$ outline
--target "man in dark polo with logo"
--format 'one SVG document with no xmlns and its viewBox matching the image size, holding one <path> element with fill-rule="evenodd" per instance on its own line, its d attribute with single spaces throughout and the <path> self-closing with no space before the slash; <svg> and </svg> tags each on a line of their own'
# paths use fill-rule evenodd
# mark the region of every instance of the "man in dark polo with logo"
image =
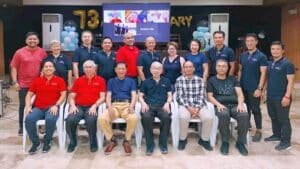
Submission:
<svg viewBox="0 0 300 169">
<path fill-rule="evenodd" d="M 283 150 L 287 150 L 291 148 L 291 135 L 292 131 L 289 117 L 289 113 L 292 99 L 292 92 L 295 75 L 295 70 L 293 64 L 283 56 L 284 50 L 284 44 L 279 41 L 274 41 L 271 45 L 271 52 L 273 60 L 269 62 L 268 68 L 267 87 L 267 105 L 268 113 L 271 119 L 272 125 L 272 130 L 273 134 L 269 137 L 264 139 L 267 141 L 279 141 L 281 142 L 274 148 L 279 151 Z"/>
<path fill-rule="evenodd" d="M 99 52 L 98 48 L 94 47 L 92 44 L 93 37 L 92 32 L 91 32 L 87 30 L 83 31 L 81 36 L 82 44 L 82 45 L 75 50 L 72 59 L 73 67 L 73 71 L 75 79 L 76 79 L 84 74 L 83 67 L 83 63 L 88 60 L 93 60 L 96 64 L 97 62 L 96 57 L 98 52 Z"/>
<path fill-rule="evenodd" d="M 251 121 L 251 113 L 253 113 L 256 126 L 256 131 L 251 141 L 258 142 L 261 140 L 262 134 L 261 130 L 262 128 L 262 115 L 260 107 L 260 101 L 262 94 L 263 87 L 266 79 L 267 66 L 268 64 L 267 58 L 256 46 L 258 42 L 257 34 L 252 33 L 248 33 L 245 38 L 245 42 L 247 49 L 247 51 L 241 54 L 239 67 L 238 78 L 240 80 L 240 84 L 243 90 L 244 95 L 249 115 L 249 125 Z"/>
<path fill-rule="evenodd" d="M 224 44 L 225 37 L 225 33 L 222 31 L 215 31 L 213 34 L 213 39 L 215 46 L 209 49 L 207 53 L 207 56 L 210 61 L 210 72 L 209 70 L 210 77 L 216 75 L 216 61 L 220 59 L 226 60 L 229 63 L 230 67 L 229 71 L 227 73 L 230 75 L 234 75 L 235 67 L 235 58 L 233 49 L 232 49 Z"/>
<path fill-rule="evenodd" d="M 98 116 L 97 112 L 98 106 L 104 102 L 105 98 L 106 85 L 104 79 L 96 75 L 97 66 L 92 60 L 88 60 L 83 64 L 83 68 L 85 73 L 86 74 L 76 79 L 70 93 L 69 98 L 69 102 L 70 106 L 69 109 L 68 116 L 66 120 L 66 130 L 69 137 L 70 141 L 67 151 L 69 153 L 74 151 L 77 144 L 77 126 L 80 120 L 83 119 L 85 120 L 87 130 L 89 135 L 90 143 L 90 151 L 95 153 L 98 149 L 96 134 L 97 128 L 97 116 Z"/>
<path fill-rule="evenodd" d="M 160 57 L 158 53 L 155 50 L 156 42 L 154 37 L 152 36 L 150 36 L 146 38 L 145 42 L 146 50 L 141 52 L 140 53 L 138 60 L 138 74 L 141 81 L 143 81 L 151 77 L 152 75 L 150 71 L 150 67 L 153 62 L 156 61 L 160 61 Z"/>
<path fill-rule="evenodd" d="M 113 43 L 111 38 L 109 37 L 104 37 L 102 40 L 101 45 L 102 49 L 98 54 L 97 56 L 98 72 L 97 74 L 102 77 L 108 82 L 109 79 L 114 77 L 116 76 L 115 73 L 114 68 L 116 64 L 116 55 L 114 51 L 112 51 L 112 49 Z"/>
<path fill-rule="evenodd" d="M 171 120 L 170 115 L 170 104 L 172 101 L 172 93 L 170 80 L 166 78 L 161 76 L 163 69 L 163 65 L 159 62 L 156 61 L 151 64 L 150 70 L 152 74 L 152 77 L 145 80 L 142 84 L 140 90 L 139 101 L 141 102 L 142 108 L 141 112 L 142 118 L 142 124 L 145 132 L 146 144 L 146 155 L 152 155 L 155 146 L 153 138 L 153 126 L 154 118 L 157 117 L 160 119 L 160 126 L 159 147 L 162 154 L 167 154 L 168 152 L 167 143 L 170 127 Z"/>
</svg>

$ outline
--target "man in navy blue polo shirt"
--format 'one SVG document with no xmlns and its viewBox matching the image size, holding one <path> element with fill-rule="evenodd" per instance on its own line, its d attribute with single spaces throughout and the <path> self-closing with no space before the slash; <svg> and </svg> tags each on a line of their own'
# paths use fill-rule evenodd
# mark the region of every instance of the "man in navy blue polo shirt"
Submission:
<svg viewBox="0 0 300 169">
<path fill-rule="evenodd" d="M 156 61 L 160 61 L 160 55 L 156 52 L 155 51 L 156 42 L 154 37 L 152 36 L 150 36 L 146 38 L 145 42 L 146 50 L 141 52 L 140 53 L 138 60 L 138 72 L 139 78 L 143 81 L 151 77 L 152 75 L 150 71 L 150 67 L 153 62 Z"/>
<path fill-rule="evenodd" d="M 235 60 L 234 51 L 229 47 L 224 44 L 225 37 L 225 33 L 222 31 L 215 31 L 213 34 L 213 38 L 215 46 L 209 49 L 207 53 L 207 56 L 210 61 L 210 73 L 209 71 L 210 77 L 216 75 L 216 61 L 220 59 L 226 60 L 230 65 L 230 68 L 228 74 L 230 75 L 234 75 L 235 67 Z"/>
<path fill-rule="evenodd" d="M 146 155 L 152 155 L 155 146 L 153 138 L 153 124 L 155 116 L 159 118 L 161 122 L 160 125 L 159 147 L 161 152 L 164 154 L 168 154 L 167 143 L 170 127 L 171 118 L 170 117 L 170 104 L 172 100 L 172 93 L 170 80 L 166 78 L 161 76 L 163 69 L 163 65 L 159 62 L 156 61 L 151 64 L 150 70 L 152 74 L 152 77 L 144 81 L 141 86 L 140 91 L 139 99 L 142 105 L 142 109 L 141 113 L 142 117 L 142 124 L 145 132 L 146 144 Z"/>
<path fill-rule="evenodd" d="M 274 41 L 271 45 L 271 52 L 273 60 L 269 62 L 268 68 L 267 87 L 267 107 L 270 118 L 271 118 L 273 135 L 265 139 L 265 141 L 280 141 L 280 143 L 274 148 L 279 151 L 282 150 L 286 150 L 291 148 L 291 133 L 292 131 L 289 116 L 290 107 L 291 103 L 292 90 L 295 76 L 295 70 L 293 64 L 283 56 L 284 50 L 284 44 L 279 41 Z"/>
<path fill-rule="evenodd" d="M 102 40 L 101 45 L 102 49 L 97 56 L 98 71 L 98 75 L 102 77 L 108 82 L 109 79 L 112 78 L 116 76 L 115 73 L 114 68 L 116 64 L 116 53 L 111 50 L 113 45 L 112 39 L 109 37 L 104 37 Z"/>
<path fill-rule="evenodd" d="M 75 79 L 76 79 L 84 74 L 83 69 L 83 63 L 87 60 L 93 60 L 96 64 L 97 62 L 96 57 L 98 52 L 99 52 L 98 48 L 92 46 L 92 34 L 90 31 L 86 30 L 82 32 L 81 40 L 82 38 L 82 45 L 75 50 L 74 53 L 72 60 L 73 64 L 73 71 Z"/>
<path fill-rule="evenodd" d="M 251 141 L 258 142 L 261 140 L 262 134 L 261 130 L 262 128 L 262 116 L 260 106 L 260 100 L 262 93 L 263 88 L 266 78 L 267 67 L 268 63 L 267 58 L 260 50 L 258 50 L 256 46 L 258 42 L 257 35 L 254 33 L 248 33 L 245 38 L 245 42 L 247 49 L 247 51 L 241 54 L 239 67 L 238 78 L 240 80 L 240 84 L 243 90 L 244 95 L 249 115 L 249 125 L 251 120 L 251 112 L 253 113 L 256 126 L 256 132 Z"/>
<path fill-rule="evenodd" d="M 126 77 L 127 69 L 125 62 L 118 62 L 115 67 L 116 77 L 109 80 L 107 84 L 107 89 L 106 102 L 107 108 L 104 112 L 99 118 L 98 120 L 106 138 L 106 139 L 110 141 L 105 150 L 106 156 L 112 152 L 113 148 L 117 146 L 117 141 L 114 135 L 112 130 L 111 123 L 115 118 L 122 118 L 126 120 L 126 126 L 125 137 L 123 143 L 123 147 L 126 155 L 131 155 L 132 151 L 130 144 L 131 137 L 136 127 L 138 118 L 134 111 L 135 105 L 137 99 L 136 92 L 136 83 L 132 78 Z"/>
<path fill-rule="evenodd" d="M 42 62 L 51 61 L 55 64 L 55 75 L 56 75 L 64 79 L 64 80 L 67 86 L 68 84 L 68 89 L 71 89 L 72 85 L 72 64 L 68 57 L 61 52 L 61 46 L 59 41 L 58 40 L 54 40 L 50 42 L 51 47 L 51 51 L 52 53 L 46 57 Z"/>
</svg>

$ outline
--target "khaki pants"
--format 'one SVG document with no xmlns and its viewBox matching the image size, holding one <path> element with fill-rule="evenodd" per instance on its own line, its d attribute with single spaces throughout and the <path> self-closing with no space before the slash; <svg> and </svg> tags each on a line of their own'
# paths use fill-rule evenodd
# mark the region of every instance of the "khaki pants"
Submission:
<svg viewBox="0 0 300 169">
<path fill-rule="evenodd" d="M 199 117 L 202 123 L 202 128 L 200 132 L 201 132 L 201 138 L 205 141 L 209 141 L 210 135 L 212 128 L 214 115 L 212 111 L 211 113 L 205 105 L 199 112 Z M 191 118 L 191 115 L 189 111 L 183 106 L 179 106 L 179 110 L 180 128 L 180 134 L 179 139 L 181 140 L 185 140 L 187 136 L 188 132 L 189 123 Z"/>
<path fill-rule="evenodd" d="M 112 102 L 112 107 L 115 112 L 115 118 L 122 118 L 126 120 L 127 125 L 125 135 L 126 140 L 129 141 L 131 140 L 131 137 L 136 127 L 138 119 L 134 111 L 130 113 L 128 112 L 130 104 L 131 103 L 121 102 L 114 102 L 113 104 Z M 111 119 L 111 118 L 107 109 L 106 109 L 103 114 L 102 113 L 98 120 L 102 129 L 107 140 L 111 140 L 112 136 L 113 138 L 113 133 L 111 123 L 113 119 Z"/>
</svg>

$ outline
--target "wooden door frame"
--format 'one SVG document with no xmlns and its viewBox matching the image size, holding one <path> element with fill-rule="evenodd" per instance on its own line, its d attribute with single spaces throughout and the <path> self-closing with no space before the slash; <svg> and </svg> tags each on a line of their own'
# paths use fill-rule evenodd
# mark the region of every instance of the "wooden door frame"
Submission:
<svg viewBox="0 0 300 169">
<path fill-rule="evenodd" d="M 5 60 L 4 53 L 4 25 L 2 20 L 0 18 L 0 76 L 4 76 L 5 74 L 5 63 L 4 65 Z"/>
</svg>

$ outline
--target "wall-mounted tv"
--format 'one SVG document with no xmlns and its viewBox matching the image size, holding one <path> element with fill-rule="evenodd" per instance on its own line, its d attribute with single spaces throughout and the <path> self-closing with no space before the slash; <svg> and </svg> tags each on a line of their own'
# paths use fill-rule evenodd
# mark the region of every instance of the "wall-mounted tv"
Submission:
<svg viewBox="0 0 300 169">
<path fill-rule="evenodd" d="M 170 34 L 170 23 L 169 25 L 170 17 L 170 3 L 150 3 L 144 4 L 128 3 L 124 4 L 116 3 L 104 3 L 103 6 L 103 35 L 108 36 L 112 38 L 114 42 L 123 42 L 123 35 L 128 32 L 134 33 L 136 42 L 144 42 L 147 36 L 154 36 L 157 42 L 168 42 Z"/>
</svg>

